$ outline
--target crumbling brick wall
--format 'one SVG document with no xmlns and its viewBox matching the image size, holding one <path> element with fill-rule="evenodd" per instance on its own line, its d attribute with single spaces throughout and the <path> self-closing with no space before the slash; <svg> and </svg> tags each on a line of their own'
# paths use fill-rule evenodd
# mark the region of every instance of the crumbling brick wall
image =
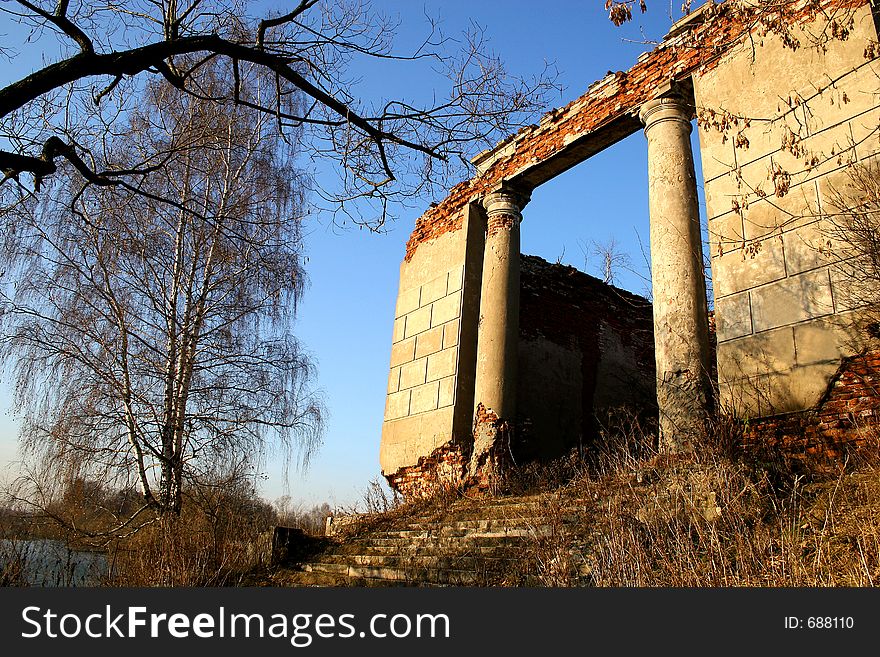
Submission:
<svg viewBox="0 0 880 657">
<path fill-rule="evenodd" d="M 465 483 L 470 455 L 470 450 L 468 446 L 459 442 L 452 441 L 434 450 L 431 454 L 419 458 L 416 464 L 401 468 L 392 474 L 386 475 L 386 479 L 391 487 L 401 493 L 405 498 L 410 499 L 429 496 L 441 490 L 455 488 Z"/>
<path fill-rule="evenodd" d="M 519 382 L 517 401 L 519 418 L 513 456 L 524 459 L 557 457 L 573 447 L 587 447 L 597 433 L 598 424 L 612 407 L 628 407 L 635 411 L 656 413 L 652 305 L 642 297 L 609 285 L 572 267 L 549 263 L 535 256 L 521 256 L 521 269 Z"/>
<path fill-rule="evenodd" d="M 546 113 L 537 125 L 527 126 L 496 145 L 484 161 L 478 161 L 479 170 L 475 177 L 454 186 L 445 199 L 433 206 L 418 219 L 406 246 L 405 260 L 409 261 L 420 246 L 462 226 L 462 210 L 475 198 L 492 190 L 505 181 L 533 188 L 584 159 L 642 128 L 636 114 L 642 104 L 653 98 L 671 83 L 688 80 L 697 70 L 704 74 L 716 66 L 721 56 L 742 39 L 744 27 L 755 22 L 748 9 L 735 17 L 729 16 L 723 3 L 714 7 L 720 19 L 702 22 L 695 14 L 689 29 L 670 34 L 657 48 L 640 56 L 635 65 L 626 71 L 611 72 L 604 78 L 592 84 L 582 96 L 565 106 Z M 864 0 L 810 0 L 797 7 L 786 5 L 786 20 L 808 20 L 823 12 L 833 12 L 866 4 Z"/>
<path fill-rule="evenodd" d="M 866 448 L 876 451 L 880 430 L 880 350 L 875 350 L 844 359 L 819 403 L 809 411 L 745 421 L 745 441 L 747 445 L 758 445 L 781 451 L 790 458 L 802 460 L 809 459 L 814 466 L 826 461 L 840 463 L 843 456 L 851 451 Z"/>
</svg>

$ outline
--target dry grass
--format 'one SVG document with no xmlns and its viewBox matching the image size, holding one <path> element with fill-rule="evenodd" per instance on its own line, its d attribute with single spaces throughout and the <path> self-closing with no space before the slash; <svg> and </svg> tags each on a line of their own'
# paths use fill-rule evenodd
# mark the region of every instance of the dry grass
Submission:
<svg viewBox="0 0 880 657">
<path fill-rule="evenodd" d="M 163 587 L 221 586 L 238 584 L 259 561 L 249 544 L 233 533 L 218 536 L 210 524 L 191 517 L 164 519 L 142 530 L 123 544 L 110 551 L 113 573 L 108 585 L 132 587 L 154 586 Z M 260 537 L 252 536 L 255 543 Z"/>
<path fill-rule="evenodd" d="M 826 468 L 812 473 L 778 453 L 746 453 L 737 447 L 737 422 L 721 422 L 716 424 L 692 454 L 670 458 L 652 453 L 652 436 L 645 436 L 633 455 L 634 434 L 605 435 L 601 460 L 571 459 L 562 467 L 551 463 L 541 486 L 557 491 L 557 502 L 546 507 L 544 521 L 561 529 L 535 541 L 530 556 L 544 585 L 711 587 L 724 586 L 873 586 L 880 575 L 880 460 L 863 450 L 859 459 L 843 465 L 830 477 Z"/>
<path fill-rule="evenodd" d="M 188 497 L 179 517 L 168 514 L 107 550 L 111 574 L 106 584 L 114 586 L 235 586 L 247 582 L 254 570 L 268 566 L 271 559 L 272 533 L 275 523 L 275 513 L 248 491 L 206 489 L 193 493 Z"/>
</svg>

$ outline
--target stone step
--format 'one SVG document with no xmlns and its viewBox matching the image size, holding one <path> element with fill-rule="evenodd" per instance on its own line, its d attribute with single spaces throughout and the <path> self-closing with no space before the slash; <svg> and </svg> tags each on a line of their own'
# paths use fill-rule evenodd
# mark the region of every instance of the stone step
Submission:
<svg viewBox="0 0 880 657">
<path fill-rule="evenodd" d="M 419 547 L 441 545 L 492 545 L 501 544 L 520 545 L 527 542 L 539 535 L 531 531 L 517 531 L 511 527 L 511 531 L 499 532 L 478 531 L 470 532 L 463 532 L 459 535 L 448 535 L 444 536 L 434 535 L 418 539 L 410 539 L 405 536 L 390 536 L 384 533 L 365 536 L 331 546 L 329 549 L 333 549 L 342 545 L 372 545 L 378 547 L 405 547 L 410 546 Z M 540 534 L 547 535 L 543 530 Z"/>
<path fill-rule="evenodd" d="M 466 528 L 460 529 L 439 527 L 434 529 L 413 530 L 409 529 L 376 531 L 370 535 L 371 540 L 382 539 L 393 539 L 404 541 L 408 543 L 420 541 L 431 541 L 444 538 L 489 538 L 522 537 L 544 536 L 552 534 L 556 529 L 551 525 L 540 525 L 525 527 L 519 527 L 500 524 L 489 528 Z"/>
<path fill-rule="evenodd" d="M 546 523 L 548 515 L 561 515 L 563 522 L 574 520 L 577 515 L 583 511 L 583 505 L 569 505 L 551 511 L 544 507 L 534 507 L 510 509 L 506 509 L 504 513 L 497 511 L 476 517 L 463 517 L 453 514 L 448 514 L 442 518 L 427 516 L 416 516 L 407 523 L 407 528 L 416 530 L 441 526 L 450 526 L 458 528 L 488 526 L 495 524 L 523 524 Z"/>
<path fill-rule="evenodd" d="M 323 554 L 340 556 L 353 555 L 376 556 L 406 556 L 455 552 L 470 556 L 480 555 L 485 556 L 495 556 L 514 559 L 520 557 L 529 544 L 527 541 L 514 541 L 509 539 L 501 542 L 489 538 L 481 545 L 474 541 L 464 544 L 453 542 L 431 545 L 401 545 L 397 546 L 373 545 L 367 541 L 354 544 L 346 544 L 327 550 Z"/>
<path fill-rule="evenodd" d="M 552 496 L 482 500 L 479 505 L 467 501 L 444 510 L 442 519 L 427 513 L 420 517 L 399 518 L 385 517 L 373 529 L 368 523 L 350 537 L 341 536 L 309 562 L 301 564 L 299 573 L 291 574 L 292 581 L 311 586 L 380 586 L 399 585 L 424 586 L 491 585 L 504 579 L 527 583 L 536 580 L 537 575 L 528 571 L 530 548 L 539 540 L 566 532 L 567 525 L 584 508 L 577 503 L 561 504 Z"/>
<path fill-rule="evenodd" d="M 348 565 L 350 569 L 363 566 L 368 567 L 397 568 L 408 570 L 429 568 L 447 570 L 458 570 L 493 569 L 510 562 L 518 561 L 516 558 L 497 556 L 493 554 L 448 555 L 436 554 L 430 554 L 399 556 L 361 555 L 340 555 L 326 554 L 321 557 L 321 563 L 325 566 L 337 566 Z M 337 574 L 343 574 L 340 568 Z"/>
<path fill-rule="evenodd" d="M 380 556 L 386 556 L 441 553 L 447 554 L 460 553 L 485 553 L 497 550 L 516 554 L 544 539 L 539 536 L 479 536 L 439 538 L 432 541 L 408 542 L 397 540 L 391 542 L 379 540 L 363 540 L 356 543 L 341 544 L 324 550 L 321 554 L 368 554 Z"/>
<path fill-rule="evenodd" d="M 350 565 L 347 563 L 326 563 L 322 561 L 303 563 L 301 569 L 306 572 L 347 576 L 348 574 Z"/>
<path fill-rule="evenodd" d="M 470 569 L 457 569 L 439 568 L 430 566 L 406 568 L 364 565 L 344 565 L 344 575 L 340 564 L 327 564 L 322 562 L 305 565 L 304 571 L 310 575 L 331 576 L 330 578 L 320 577 L 319 581 L 332 583 L 323 585 L 342 586 L 374 586 L 390 583 L 418 585 L 430 584 L 439 585 L 462 585 L 477 584 L 485 579 L 482 574 Z"/>
<path fill-rule="evenodd" d="M 304 571 L 295 571 L 288 574 L 284 582 L 284 586 L 311 587 L 398 587 L 411 585 L 408 581 L 404 580 L 373 578 L 359 578 L 346 575 L 330 574 L 317 571 L 308 572 Z"/>
<path fill-rule="evenodd" d="M 563 523 L 569 522 L 584 509 L 584 504 L 568 502 L 558 507 L 548 507 L 548 503 L 518 504 L 498 503 L 484 507 L 467 508 L 462 510 L 451 508 L 445 510 L 442 515 L 428 514 L 412 516 L 409 520 L 400 520 L 405 524 L 392 529 L 370 528 L 368 524 L 364 531 L 372 533 L 383 531 L 432 531 L 439 527 L 451 527 L 457 529 L 480 527 L 489 527 L 500 524 L 513 525 L 545 524 L 550 513 L 554 515 L 561 514 Z"/>
<path fill-rule="evenodd" d="M 514 527 L 528 527 L 537 524 L 542 524 L 543 520 L 535 518 L 524 518 L 520 519 L 491 519 L 458 521 L 438 523 L 412 522 L 407 525 L 407 530 L 420 531 L 427 531 L 443 533 L 464 531 L 493 530 Z"/>
</svg>

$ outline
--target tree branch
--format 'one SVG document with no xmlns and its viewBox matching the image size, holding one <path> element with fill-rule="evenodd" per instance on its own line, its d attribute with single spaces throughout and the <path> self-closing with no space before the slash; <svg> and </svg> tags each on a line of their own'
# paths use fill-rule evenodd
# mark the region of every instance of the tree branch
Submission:
<svg viewBox="0 0 880 657">
<path fill-rule="evenodd" d="M 259 50 L 264 50 L 264 43 L 265 33 L 269 28 L 291 22 L 304 12 L 316 4 L 319 0 L 301 0 L 300 4 L 292 11 L 285 15 L 260 21 L 257 33 L 256 46 Z"/>
<path fill-rule="evenodd" d="M 91 40 L 81 29 L 68 19 L 66 15 L 69 2 L 66 0 L 59 0 L 56 10 L 54 14 L 45 11 L 27 0 L 17 0 L 18 3 L 54 25 L 79 45 L 83 53 L 89 53 L 94 52 L 94 46 Z"/>
<path fill-rule="evenodd" d="M 341 117 L 348 123 L 362 131 L 381 148 L 381 142 L 391 142 L 441 160 L 447 159 L 430 148 L 382 130 L 354 111 L 351 107 L 309 81 L 289 65 L 289 59 L 227 40 L 215 35 L 207 35 L 160 42 L 141 47 L 108 54 L 85 52 L 44 68 L 0 90 L 0 116 L 5 116 L 48 92 L 86 77 L 110 75 L 118 77 L 134 75 L 152 69 L 158 70 L 176 85 L 184 85 L 180 77 L 170 73 L 165 61 L 175 56 L 203 52 L 210 52 L 236 60 L 250 62 L 272 71 Z M 20 159 L 5 157 L 0 160 L 0 166 L 8 178 L 21 171 L 30 171 L 42 178 L 55 172 L 47 161 L 37 162 L 37 158 L 19 155 Z M 383 161 L 384 172 L 391 180 L 395 178 L 387 162 Z M 68 154 L 59 149 L 54 155 Z M 58 139 L 56 146 L 65 145 Z"/>
</svg>

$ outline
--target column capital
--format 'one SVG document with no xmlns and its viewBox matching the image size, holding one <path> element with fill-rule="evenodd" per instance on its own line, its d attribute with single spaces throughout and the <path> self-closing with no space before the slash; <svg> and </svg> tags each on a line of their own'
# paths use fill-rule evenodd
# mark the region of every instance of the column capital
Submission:
<svg viewBox="0 0 880 657">
<path fill-rule="evenodd" d="M 487 214 L 490 219 L 501 216 L 512 217 L 518 222 L 522 222 L 522 210 L 530 199 L 530 194 L 527 192 L 509 185 L 504 185 L 487 194 L 481 199 L 481 203 Z"/>
<path fill-rule="evenodd" d="M 689 133 L 692 129 L 691 120 L 693 107 L 677 94 L 651 99 L 644 103 L 639 110 L 639 119 L 645 126 L 645 132 L 659 123 L 667 121 L 674 121 L 687 126 Z"/>
</svg>

